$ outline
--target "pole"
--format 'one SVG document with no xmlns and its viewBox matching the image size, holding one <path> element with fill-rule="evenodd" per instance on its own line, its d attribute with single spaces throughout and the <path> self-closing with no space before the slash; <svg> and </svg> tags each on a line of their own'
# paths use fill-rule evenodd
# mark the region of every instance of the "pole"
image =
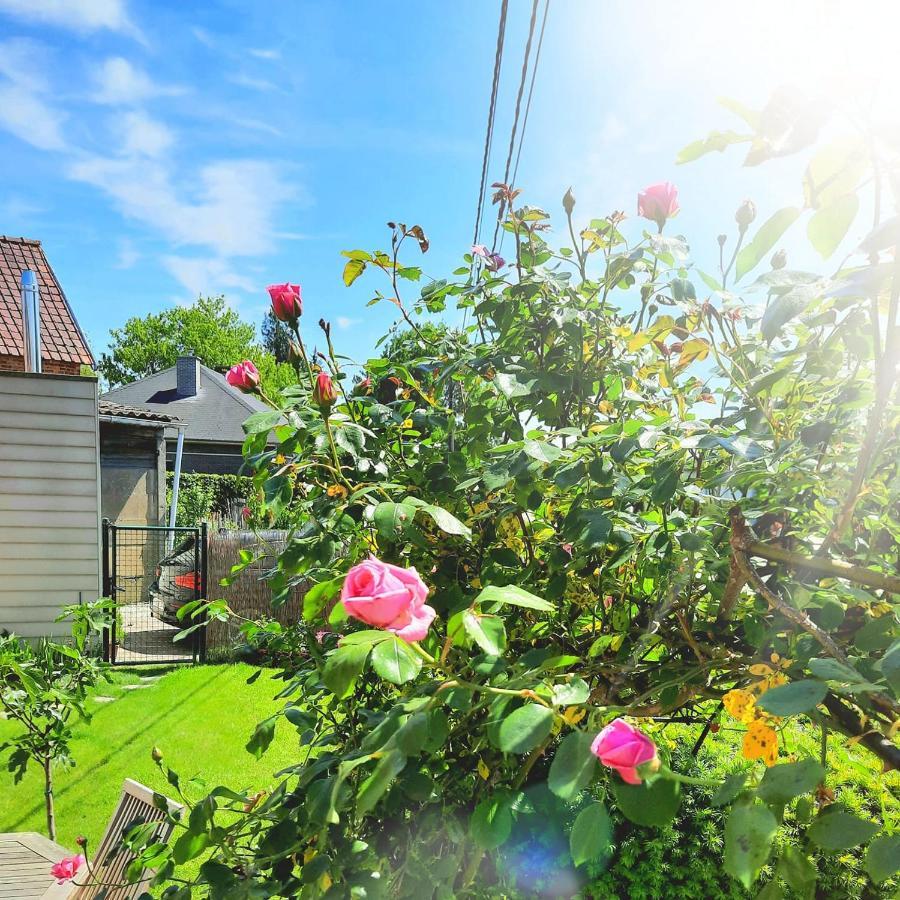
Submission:
<svg viewBox="0 0 900 900">
<path fill-rule="evenodd" d="M 174 529 L 176 525 L 177 507 L 179 491 L 184 439 L 184 428 L 182 425 L 178 430 L 173 478 L 173 484 L 169 516 L 169 534 L 167 538 L 167 553 L 171 552 L 174 544 Z"/>
</svg>

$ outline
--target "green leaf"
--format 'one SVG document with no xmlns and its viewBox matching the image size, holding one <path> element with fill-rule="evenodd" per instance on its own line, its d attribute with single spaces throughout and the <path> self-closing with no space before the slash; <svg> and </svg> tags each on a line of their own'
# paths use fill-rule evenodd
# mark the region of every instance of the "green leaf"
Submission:
<svg viewBox="0 0 900 900">
<path fill-rule="evenodd" d="M 804 793 L 812 791 L 824 780 L 825 772 L 820 763 L 813 759 L 807 758 L 794 762 L 780 764 L 766 770 L 757 791 L 758 796 L 768 803 L 783 804 Z"/>
<path fill-rule="evenodd" d="M 373 512 L 373 521 L 380 537 L 389 541 L 396 541 L 401 539 L 406 530 L 414 520 L 416 509 L 412 504 L 383 501 L 376 505 Z"/>
<path fill-rule="evenodd" d="M 813 680 L 801 680 L 772 688 L 765 692 L 756 703 L 758 707 L 777 716 L 787 716 L 809 711 L 819 704 L 826 695 L 828 688 L 824 682 Z"/>
<path fill-rule="evenodd" d="M 467 538 L 471 538 L 471 529 L 446 510 L 439 506 L 429 504 L 425 504 L 420 507 L 426 514 L 430 516 L 438 527 L 447 534 L 463 536 Z"/>
<path fill-rule="evenodd" d="M 503 752 L 521 754 L 530 751 L 548 737 L 552 729 L 554 718 L 553 710 L 540 704 L 528 703 L 505 717 L 499 728 L 498 739 L 499 747 Z"/>
<path fill-rule="evenodd" d="M 807 228 L 808 237 L 814 247 L 825 260 L 837 249 L 856 217 L 859 207 L 859 198 L 854 192 L 837 198 L 827 205 L 817 210 L 810 219 Z"/>
<path fill-rule="evenodd" d="M 277 425 L 282 418 L 282 413 L 277 410 L 268 410 L 255 413 L 248 417 L 243 423 L 243 429 L 246 434 L 251 435 L 266 432 Z"/>
<path fill-rule="evenodd" d="M 340 699 L 349 695 L 357 678 L 364 670 L 367 658 L 372 648 L 370 644 L 344 644 L 332 653 L 326 661 L 323 671 L 323 679 L 327 687 Z"/>
<path fill-rule="evenodd" d="M 612 525 L 611 520 L 603 513 L 598 510 L 583 510 L 579 516 L 579 522 L 583 526 L 577 540 L 588 549 L 593 549 L 605 547 L 611 531 Z"/>
<path fill-rule="evenodd" d="M 744 247 L 738 254 L 736 262 L 736 280 L 740 280 L 745 274 L 753 269 L 774 246 L 788 228 L 800 216 L 800 209 L 793 207 L 786 207 L 776 212 L 762 224 L 749 244 Z"/>
<path fill-rule="evenodd" d="M 181 865 L 199 856 L 205 850 L 209 841 L 207 832 L 195 833 L 188 831 L 182 834 L 174 843 L 172 853 L 173 859 L 176 864 Z"/>
<path fill-rule="evenodd" d="M 597 768 L 597 759 L 591 752 L 592 735 L 586 732 L 576 731 L 567 735 L 560 743 L 550 767 L 548 778 L 548 785 L 551 791 L 563 800 L 569 801 L 574 799 L 590 782 Z"/>
<path fill-rule="evenodd" d="M 861 819 L 846 811 L 832 808 L 820 813 L 807 831 L 807 837 L 816 845 L 825 851 L 837 851 L 850 849 L 869 840 L 878 830 L 878 825 L 870 821 Z"/>
<path fill-rule="evenodd" d="M 815 299 L 821 295 L 821 290 L 818 284 L 798 286 L 776 297 L 768 306 L 760 322 L 760 333 L 765 341 L 770 342 L 778 335 L 785 324 L 805 311 Z"/>
<path fill-rule="evenodd" d="M 358 813 L 363 814 L 372 809 L 394 780 L 406 765 L 406 758 L 398 748 L 391 748 L 379 759 L 372 773 L 362 783 L 357 794 L 356 806 Z"/>
<path fill-rule="evenodd" d="M 752 136 L 739 134 L 733 131 L 712 131 L 705 139 L 701 139 L 691 142 L 680 150 L 676 157 L 676 164 L 681 165 L 695 160 L 710 152 L 722 152 L 729 146 L 736 143 L 746 142 L 752 139 Z"/>
<path fill-rule="evenodd" d="M 259 760 L 266 751 L 274 738 L 276 721 L 276 717 L 270 717 L 258 723 L 255 728 L 253 733 L 245 746 L 246 750 Z"/>
<path fill-rule="evenodd" d="M 811 860 L 797 848 L 787 843 L 782 850 L 776 871 L 796 893 L 803 897 L 811 898 L 817 877 L 817 871 Z"/>
<path fill-rule="evenodd" d="M 811 672 L 817 677 L 824 680 L 838 683 L 849 692 L 878 690 L 876 686 L 867 681 L 863 676 L 852 667 L 830 658 L 814 658 L 809 661 L 808 665 Z"/>
<path fill-rule="evenodd" d="M 887 879 L 900 870 L 900 832 L 889 835 L 882 835 L 876 838 L 869 846 L 865 860 L 865 869 L 874 883 L 879 884 Z"/>
<path fill-rule="evenodd" d="M 778 829 L 778 823 L 772 812 L 763 804 L 755 803 L 750 805 L 742 804 L 737 805 L 732 809 L 725 827 L 725 871 L 749 889 L 770 854 L 772 841 Z"/>
<path fill-rule="evenodd" d="M 419 754 L 424 747 L 429 735 L 429 717 L 427 713 L 421 711 L 412 714 L 395 734 L 394 739 L 398 748 L 407 756 L 414 756 Z"/>
<path fill-rule="evenodd" d="M 896 695 L 900 697 L 900 640 L 893 643 L 885 652 L 880 662 L 877 664 L 882 674 L 889 684 Z"/>
<path fill-rule="evenodd" d="M 613 833 L 613 824 L 604 804 L 600 802 L 593 802 L 580 811 L 573 824 L 570 834 L 570 851 L 573 862 L 576 866 L 607 857 L 611 852 Z"/>
<path fill-rule="evenodd" d="M 343 580 L 341 577 L 321 582 L 312 586 L 303 597 L 303 619 L 308 622 L 318 620 L 328 602 L 340 592 Z"/>
<path fill-rule="evenodd" d="M 555 607 L 547 601 L 518 587 L 511 585 L 499 587 L 488 585 L 478 595 L 475 602 L 478 604 L 497 603 L 512 605 L 542 611 L 552 612 Z"/>
<path fill-rule="evenodd" d="M 462 620 L 465 631 L 478 645 L 486 653 L 492 656 L 502 656 L 506 646 L 506 635 L 503 621 L 499 616 L 478 614 L 471 610 L 466 610 L 463 614 Z"/>
<path fill-rule="evenodd" d="M 586 681 L 577 676 L 566 682 L 554 685 L 552 697 L 552 702 L 558 706 L 564 706 L 579 705 L 585 703 L 589 699 L 590 693 L 590 688 Z"/>
<path fill-rule="evenodd" d="M 512 829 L 511 801 L 507 795 L 501 793 L 485 798 L 479 802 L 472 814 L 469 825 L 469 832 L 476 846 L 484 850 L 493 850 L 502 845 L 508 839 Z"/>
<path fill-rule="evenodd" d="M 548 464 L 557 460 L 562 455 L 562 450 L 558 447 L 552 444 L 542 441 L 527 439 L 524 443 L 523 449 L 526 455 L 540 462 Z"/>
<path fill-rule="evenodd" d="M 740 772 L 728 776 L 714 794 L 710 801 L 713 806 L 722 806 L 732 801 L 740 794 L 743 789 L 748 777 L 748 772 Z"/>
<path fill-rule="evenodd" d="M 381 677 L 394 684 L 400 685 L 412 680 L 418 675 L 422 668 L 423 660 L 405 641 L 392 635 L 388 640 L 378 643 L 372 651 L 371 660 L 372 667 Z"/>
<path fill-rule="evenodd" d="M 628 819 L 636 824 L 644 826 L 661 827 L 667 824 L 675 817 L 681 802 L 680 783 L 671 779 L 659 778 L 651 784 L 644 782 L 639 785 L 628 785 L 617 775 L 612 778 L 612 791 L 619 809 Z"/>
<path fill-rule="evenodd" d="M 360 259 L 350 259 L 346 264 L 343 271 L 343 279 L 345 286 L 350 286 L 365 270 L 366 266 L 366 262 Z"/>
<path fill-rule="evenodd" d="M 359 646 L 366 646 L 370 647 L 378 643 L 391 639 L 392 633 L 381 630 L 370 630 L 372 629 L 356 632 L 352 632 L 340 637 L 340 647 Z"/>
</svg>

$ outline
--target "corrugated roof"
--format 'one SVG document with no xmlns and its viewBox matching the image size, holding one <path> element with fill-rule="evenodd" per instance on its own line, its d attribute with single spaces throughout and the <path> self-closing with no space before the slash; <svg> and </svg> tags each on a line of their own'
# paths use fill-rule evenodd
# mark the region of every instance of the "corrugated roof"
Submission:
<svg viewBox="0 0 900 900">
<path fill-rule="evenodd" d="M 241 424 L 253 413 L 269 409 L 266 405 L 251 395 L 245 394 L 231 387 L 222 375 L 201 364 L 199 389 L 196 395 L 186 397 L 178 394 L 176 366 L 102 394 L 101 399 L 177 417 L 180 422 L 188 426 L 185 437 L 188 441 L 231 443 L 242 443 L 245 437 Z"/>
<path fill-rule="evenodd" d="M 101 418 L 105 416 L 124 418 L 176 425 L 182 424 L 179 419 L 172 415 L 163 414 L 144 408 L 129 406 L 102 399 L 99 402 L 99 414 Z"/>
<path fill-rule="evenodd" d="M 93 366 L 94 360 L 83 334 L 38 240 L 0 235 L 0 354 L 19 356 L 24 355 L 20 284 L 22 271 L 29 269 L 36 273 L 40 291 L 41 359 L 83 364 Z"/>
</svg>

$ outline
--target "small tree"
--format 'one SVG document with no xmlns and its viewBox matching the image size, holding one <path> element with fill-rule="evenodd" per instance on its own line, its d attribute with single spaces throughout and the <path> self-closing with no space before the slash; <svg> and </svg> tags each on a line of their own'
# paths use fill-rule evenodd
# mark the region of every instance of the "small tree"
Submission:
<svg viewBox="0 0 900 900">
<path fill-rule="evenodd" d="M 51 840 L 56 837 L 53 789 L 53 763 L 69 767 L 75 764 L 70 753 L 72 713 L 84 719 L 91 718 L 84 705 L 88 690 L 105 674 L 101 663 L 87 653 L 90 636 L 99 632 L 105 621 L 105 600 L 94 604 L 65 610 L 62 617 L 74 616 L 72 645 L 43 639 L 35 646 L 13 635 L 0 637 L 0 703 L 7 719 L 20 725 L 22 730 L 0 745 L 0 753 L 10 750 L 7 766 L 17 784 L 24 775 L 29 762 L 37 763 L 43 771 L 47 830 Z"/>
</svg>

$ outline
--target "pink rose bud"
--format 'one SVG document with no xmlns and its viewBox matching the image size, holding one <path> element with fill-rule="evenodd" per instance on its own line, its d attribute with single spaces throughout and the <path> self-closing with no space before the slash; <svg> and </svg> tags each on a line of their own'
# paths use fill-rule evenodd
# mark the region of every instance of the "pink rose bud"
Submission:
<svg viewBox="0 0 900 900">
<path fill-rule="evenodd" d="M 638 213 L 643 217 L 655 222 L 661 229 L 667 220 L 673 217 L 678 213 L 680 208 L 677 201 L 678 192 L 676 187 L 668 182 L 663 182 L 648 187 L 638 194 Z"/>
<path fill-rule="evenodd" d="M 301 285 L 284 284 L 272 285 L 266 288 L 271 298 L 273 315 L 282 322 L 294 323 L 302 315 Z"/>
<path fill-rule="evenodd" d="M 740 227 L 741 231 L 745 231 L 748 226 L 755 220 L 757 212 L 756 207 L 752 200 L 747 199 L 740 205 L 735 214 L 735 220 Z"/>
<path fill-rule="evenodd" d="M 482 257 L 485 261 L 485 267 L 490 271 L 496 271 L 506 265 L 504 258 L 498 254 L 489 252 L 484 245 L 473 245 L 472 250 L 472 254 Z"/>
<path fill-rule="evenodd" d="M 313 391 L 313 401 L 319 406 L 323 408 L 329 408 L 333 405 L 337 398 L 336 390 L 333 382 L 330 376 L 324 372 L 320 372 L 316 378 L 315 385 Z"/>
<path fill-rule="evenodd" d="M 383 562 L 372 556 L 367 560 L 353 567 L 346 576 L 341 593 L 341 602 L 349 615 L 374 627 L 390 631 L 406 642 L 420 641 L 425 638 L 437 612 L 424 602 L 429 590 L 414 568 L 403 568 Z"/>
<path fill-rule="evenodd" d="M 79 854 L 63 858 L 63 859 L 53 865 L 50 870 L 50 874 L 57 879 L 57 883 L 61 884 L 74 878 L 81 866 L 85 864 L 86 860 L 84 855 Z"/>
<path fill-rule="evenodd" d="M 232 386 L 246 393 L 254 393 L 258 388 L 260 381 L 260 376 L 258 371 L 254 364 L 248 360 L 244 361 L 230 368 L 226 375 L 226 381 Z"/>
<path fill-rule="evenodd" d="M 591 745 L 591 751 L 602 764 L 618 772 L 625 782 L 632 785 L 640 784 L 642 780 L 637 770 L 638 766 L 656 763 L 657 768 L 659 763 L 655 744 L 639 730 L 622 719 L 615 719 L 598 733 Z"/>
</svg>

